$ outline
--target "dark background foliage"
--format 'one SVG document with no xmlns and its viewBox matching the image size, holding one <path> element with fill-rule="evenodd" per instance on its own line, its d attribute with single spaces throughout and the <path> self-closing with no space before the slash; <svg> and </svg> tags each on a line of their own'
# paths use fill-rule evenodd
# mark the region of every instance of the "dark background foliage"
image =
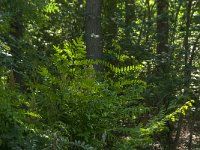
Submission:
<svg viewBox="0 0 200 150">
<path fill-rule="evenodd" d="M 27 150 L 49 149 L 53 150 L 76 149 L 118 149 L 122 150 L 137 149 L 192 149 L 199 148 L 198 138 L 193 138 L 199 136 L 199 98 L 200 64 L 199 60 L 200 38 L 200 0 L 194 0 L 81 0 L 0 0 L 0 7 L 0 142 L 0 149 Z"/>
</svg>

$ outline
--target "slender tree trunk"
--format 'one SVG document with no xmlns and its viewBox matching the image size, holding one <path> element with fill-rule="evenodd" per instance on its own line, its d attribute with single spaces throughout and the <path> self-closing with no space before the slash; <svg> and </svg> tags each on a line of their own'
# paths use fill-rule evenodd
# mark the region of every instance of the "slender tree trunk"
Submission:
<svg viewBox="0 0 200 150">
<path fill-rule="evenodd" d="M 147 23 L 146 27 L 147 25 L 146 30 L 147 28 L 146 33 L 146 43 L 148 46 L 149 48 L 149 37 L 151 25 L 150 21 L 151 23 L 151 14 L 150 1 L 148 0 L 146 0 L 146 4 L 147 10 L 146 9 L 147 15 Z"/>
<path fill-rule="evenodd" d="M 102 57 L 103 46 L 102 45 L 102 37 L 101 20 L 101 14 L 102 4 L 102 0 L 87 0 L 86 3 L 86 16 L 85 33 L 86 43 L 87 57 L 90 59 L 95 59 L 93 60 L 101 59 Z M 99 70 L 100 70 L 100 66 L 96 66 L 96 69 Z"/>
<path fill-rule="evenodd" d="M 160 99 L 160 102 L 165 106 L 163 107 L 167 108 L 169 104 L 169 100 L 171 95 L 172 90 L 170 86 L 170 55 L 169 57 L 170 53 L 168 44 L 169 34 L 168 11 L 168 7 L 169 3 L 168 0 L 157 0 L 157 64 L 155 70 L 156 68 L 156 76 L 159 80 L 156 81 L 158 86 L 162 86 L 161 87 L 162 92 L 160 92 L 160 95 L 158 95 Z M 165 86 L 166 87 L 162 87 L 163 83 Z"/>
<path fill-rule="evenodd" d="M 125 21 L 125 33 L 126 43 L 128 50 L 129 50 L 132 44 L 131 41 L 131 37 L 130 33 L 133 31 L 131 30 L 133 21 L 135 21 L 136 16 L 135 13 L 135 0 L 126 0 L 125 3 L 125 14 L 126 12 Z"/>
<path fill-rule="evenodd" d="M 177 23 L 179 18 L 178 18 L 182 4 L 183 4 L 183 0 L 180 0 L 177 7 L 174 20 L 173 25 L 172 31 L 171 34 L 171 43 L 174 44 L 175 42 L 175 36 L 174 35 L 176 34 L 177 30 Z"/>
<path fill-rule="evenodd" d="M 189 44 L 190 29 L 191 19 L 191 15 L 192 1 L 194 0 L 188 0 L 186 16 L 186 24 L 184 41 L 183 45 L 184 45 L 185 56 L 185 60 L 184 77 L 184 91 L 183 96 L 186 97 L 188 96 L 189 92 L 189 87 L 191 79 L 191 74 L 192 62 L 190 65 L 189 60 L 190 51 Z M 176 149 L 178 145 L 179 141 L 180 133 L 182 132 L 180 132 L 182 127 L 183 117 L 182 115 L 179 119 L 177 132 L 175 137 L 174 144 L 174 149 Z M 187 99 L 184 99 L 184 103 L 186 100 Z"/>
<path fill-rule="evenodd" d="M 156 77 L 158 77 L 158 80 L 156 81 L 159 89 L 160 89 L 159 97 L 160 101 L 159 103 L 163 105 L 165 109 L 167 109 L 169 105 L 171 96 L 172 96 L 172 91 L 170 83 L 170 59 L 169 42 L 168 44 L 169 36 L 169 26 L 168 9 L 169 1 L 167 0 L 158 0 L 156 1 L 157 3 L 157 60 L 156 73 Z M 167 134 L 165 144 L 166 144 L 166 148 L 171 149 L 172 145 L 171 144 L 173 140 L 172 139 L 171 134 L 172 132 L 169 127 L 169 131 Z M 164 87 L 162 86 L 165 85 Z"/>
<path fill-rule="evenodd" d="M 135 0 L 126 0 L 125 2 L 125 6 L 126 12 L 125 10 L 126 14 L 125 19 L 125 23 L 127 28 L 131 25 L 132 21 L 134 21 L 136 17 L 135 14 Z"/>
<path fill-rule="evenodd" d="M 169 53 L 168 41 L 169 35 L 169 31 L 168 14 L 168 0 L 157 0 L 157 52 L 159 60 L 157 68 L 157 73 L 160 75 L 162 75 L 169 72 L 169 61 L 168 63 L 169 55 L 168 57 Z"/>
<path fill-rule="evenodd" d="M 104 13 L 104 17 L 106 21 L 105 22 L 103 32 L 104 33 L 105 45 L 106 50 L 111 50 L 113 48 L 112 44 L 113 42 L 113 38 L 114 40 L 117 34 L 118 29 L 117 28 L 116 18 L 115 14 L 117 7 L 117 1 L 115 0 L 104 0 L 104 9 L 103 7 Z"/>
<path fill-rule="evenodd" d="M 196 112 L 190 112 L 192 113 L 190 117 L 189 124 L 189 129 L 190 133 L 188 143 L 188 150 L 192 150 L 192 136 L 194 132 L 194 127 L 195 121 L 196 117 L 195 119 Z"/>
<path fill-rule="evenodd" d="M 13 76 L 14 80 L 13 80 L 19 87 L 21 91 L 22 91 L 26 90 L 24 89 L 25 87 L 22 74 L 20 73 L 21 71 L 20 64 L 22 60 L 22 56 L 20 46 L 20 41 L 23 36 L 24 31 L 24 27 L 21 20 L 22 16 L 22 12 L 17 10 L 16 9 L 16 14 L 12 17 L 11 28 L 12 29 L 10 33 L 14 40 L 10 44 L 11 49 L 10 53 L 12 54 L 13 60 L 13 65 L 12 67 L 13 71 Z"/>
<path fill-rule="evenodd" d="M 189 42 L 190 31 L 191 17 L 191 13 L 192 1 L 194 0 L 188 0 L 188 3 L 186 17 L 186 31 L 184 39 L 184 43 L 185 59 L 185 66 L 184 83 L 185 89 L 184 87 L 185 95 L 189 94 L 188 93 L 188 90 L 190 82 L 191 71 L 190 68 L 188 61 L 189 62 L 190 51 Z"/>
</svg>

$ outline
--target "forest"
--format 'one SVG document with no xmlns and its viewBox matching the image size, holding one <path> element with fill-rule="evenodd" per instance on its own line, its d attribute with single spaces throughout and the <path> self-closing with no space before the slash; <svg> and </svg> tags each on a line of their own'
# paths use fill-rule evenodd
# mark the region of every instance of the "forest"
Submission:
<svg viewBox="0 0 200 150">
<path fill-rule="evenodd" d="M 200 0 L 0 0 L 0 150 L 200 150 Z"/>
</svg>

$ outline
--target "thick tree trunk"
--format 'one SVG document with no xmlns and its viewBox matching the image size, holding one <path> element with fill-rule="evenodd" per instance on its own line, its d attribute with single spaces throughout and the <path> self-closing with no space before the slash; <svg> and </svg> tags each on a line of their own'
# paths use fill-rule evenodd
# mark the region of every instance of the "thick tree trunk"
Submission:
<svg viewBox="0 0 200 150">
<path fill-rule="evenodd" d="M 87 56 L 89 59 L 93 59 L 95 60 L 100 59 L 102 58 L 102 54 L 103 48 L 102 43 L 101 18 L 102 0 L 87 0 L 86 3 L 86 27 L 85 32 L 86 44 Z M 100 66 L 96 66 L 96 69 L 99 70 L 100 70 Z"/>
</svg>

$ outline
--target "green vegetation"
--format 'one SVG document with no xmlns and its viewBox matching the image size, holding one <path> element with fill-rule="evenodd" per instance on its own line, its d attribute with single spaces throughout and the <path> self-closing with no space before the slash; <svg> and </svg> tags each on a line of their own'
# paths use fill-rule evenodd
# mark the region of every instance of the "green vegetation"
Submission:
<svg viewBox="0 0 200 150">
<path fill-rule="evenodd" d="M 164 149 L 168 150 L 200 148 L 200 142 L 197 137 L 200 133 L 198 129 L 199 122 L 200 74 L 200 33 L 200 0 L 194 0 L 168 0 L 125 0 L 39 0 L 0 0 L 0 150 L 7 150 L 142 150 Z"/>
</svg>

